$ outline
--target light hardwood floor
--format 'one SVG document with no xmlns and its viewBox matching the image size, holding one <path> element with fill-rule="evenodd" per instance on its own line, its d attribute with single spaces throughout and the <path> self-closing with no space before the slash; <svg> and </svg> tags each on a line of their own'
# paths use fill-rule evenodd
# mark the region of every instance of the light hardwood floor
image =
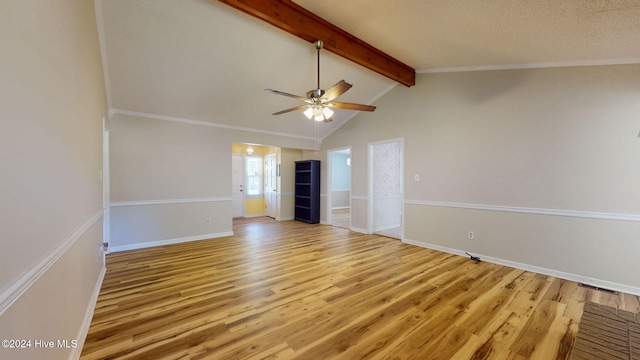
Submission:
<svg viewBox="0 0 640 360">
<path fill-rule="evenodd" d="M 465 258 L 409 245 L 381 236 L 360 234 L 341 228 L 260 218 L 234 221 L 234 236 L 230 237 L 110 254 L 107 258 L 107 271 L 81 359 L 292 359 L 568 359 L 586 300 L 636 312 L 640 310 L 639 297 L 626 294 L 613 294 L 584 288 L 573 282 L 484 262 L 477 263 Z"/>
<path fill-rule="evenodd" d="M 334 226 L 343 228 L 348 229 L 350 228 L 350 209 L 346 208 L 348 209 L 333 209 L 332 211 L 332 215 L 331 224 Z"/>
</svg>

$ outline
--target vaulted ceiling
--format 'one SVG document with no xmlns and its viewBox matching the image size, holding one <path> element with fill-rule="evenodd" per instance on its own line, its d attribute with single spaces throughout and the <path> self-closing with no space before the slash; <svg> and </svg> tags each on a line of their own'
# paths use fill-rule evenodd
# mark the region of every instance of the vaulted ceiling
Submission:
<svg viewBox="0 0 640 360">
<path fill-rule="evenodd" d="M 161 118 L 210 122 L 222 126 L 311 138 L 315 137 L 315 123 L 298 111 L 273 117 L 273 112 L 300 105 L 300 100 L 266 93 L 264 89 L 270 88 L 301 95 L 316 87 L 316 51 L 313 44 L 215 0 L 98 0 L 99 30 L 101 34 L 110 108 L 115 112 L 144 114 Z M 519 68 L 549 66 L 640 63 L 640 0 L 538 0 L 534 1 L 424 0 L 295 0 L 297 4 L 420 72 Z M 394 86 L 405 86 L 328 51 L 321 51 L 321 87 L 325 89 L 343 79 L 352 84 L 352 88 L 337 100 L 346 102 L 372 104 Z M 354 116 L 366 117 L 367 113 L 336 110 L 333 123 L 319 123 L 320 137 L 325 137 Z"/>
</svg>

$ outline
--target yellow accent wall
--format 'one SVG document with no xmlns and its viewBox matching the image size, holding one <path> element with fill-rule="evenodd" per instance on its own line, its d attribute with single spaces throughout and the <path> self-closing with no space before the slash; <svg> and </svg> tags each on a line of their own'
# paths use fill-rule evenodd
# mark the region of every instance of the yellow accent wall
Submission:
<svg viewBox="0 0 640 360">
<path fill-rule="evenodd" d="M 245 216 L 264 215 L 265 211 L 265 201 L 263 196 L 259 197 L 251 197 L 245 198 Z"/>
<path fill-rule="evenodd" d="M 232 154 L 248 155 L 247 150 L 251 146 L 254 150 L 252 155 L 257 156 L 265 156 L 263 155 L 278 153 L 279 149 L 278 147 L 265 146 L 246 144 L 236 143 L 232 143 Z"/>
</svg>

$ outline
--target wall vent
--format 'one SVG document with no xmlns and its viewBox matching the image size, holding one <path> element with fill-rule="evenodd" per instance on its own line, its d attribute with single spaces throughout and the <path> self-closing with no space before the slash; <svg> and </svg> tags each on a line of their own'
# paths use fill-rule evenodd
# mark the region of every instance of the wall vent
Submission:
<svg viewBox="0 0 640 360">
<path fill-rule="evenodd" d="M 613 290 L 599 287 L 587 284 L 581 283 L 579 283 L 579 286 L 594 290 L 602 291 L 607 292 L 613 294 L 618 294 L 618 292 Z"/>
</svg>

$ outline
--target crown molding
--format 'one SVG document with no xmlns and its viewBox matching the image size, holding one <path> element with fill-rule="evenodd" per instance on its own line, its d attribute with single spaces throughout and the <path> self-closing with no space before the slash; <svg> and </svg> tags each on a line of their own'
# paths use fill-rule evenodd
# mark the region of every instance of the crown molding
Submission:
<svg viewBox="0 0 640 360">
<path fill-rule="evenodd" d="M 462 72 L 485 71 L 511 70 L 524 69 L 549 68 L 569 67 L 592 66 L 625 65 L 640 64 L 640 58 L 632 58 L 628 59 L 618 59 L 596 60 L 576 61 L 554 62 L 533 63 L 511 64 L 497 65 L 477 66 L 447 67 L 427 69 L 422 69 L 416 70 L 416 73 L 422 74 L 429 73 L 441 73 Z"/>
<path fill-rule="evenodd" d="M 270 131 L 258 129 L 227 125 L 205 121 L 188 119 L 177 117 L 152 114 L 113 108 L 109 109 L 109 117 L 110 117 L 116 114 L 148 118 L 151 119 L 176 122 L 186 124 L 204 126 L 217 128 L 266 134 L 300 139 L 313 141 L 317 140 L 313 137 L 309 137 L 284 133 Z"/>
</svg>

